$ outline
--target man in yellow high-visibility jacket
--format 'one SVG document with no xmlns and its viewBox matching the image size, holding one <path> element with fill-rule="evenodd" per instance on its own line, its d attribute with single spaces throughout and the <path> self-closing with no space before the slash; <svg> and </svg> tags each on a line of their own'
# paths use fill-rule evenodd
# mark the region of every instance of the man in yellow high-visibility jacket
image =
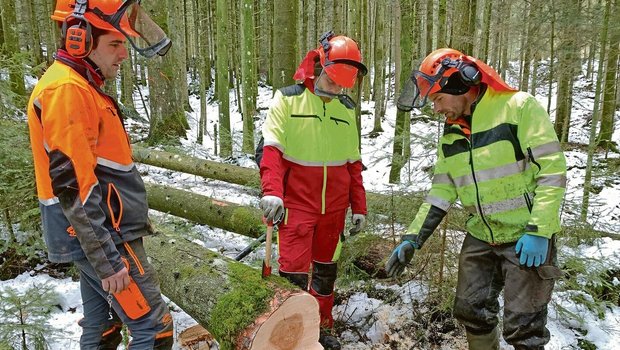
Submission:
<svg viewBox="0 0 620 350">
<path fill-rule="evenodd" d="M 432 101 L 434 111 L 447 117 L 444 132 L 439 142 L 438 155 L 431 189 L 401 243 L 394 250 L 387 264 L 388 273 L 394 276 L 400 274 L 412 258 L 415 250 L 420 248 L 436 228 L 457 198 L 470 214 L 467 224 L 467 233 L 460 255 L 458 281 L 454 309 L 454 316 L 465 326 L 470 349 L 499 349 L 498 310 L 498 296 L 504 288 L 504 308 L 503 335 L 506 341 L 517 349 L 542 349 L 551 336 L 545 326 L 547 318 L 547 305 L 550 300 L 555 278 L 561 275 L 556 263 L 554 236 L 560 229 L 559 211 L 566 186 L 566 161 L 547 113 L 532 95 L 511 89 L 493 69 L 484 63 L 453 49 L 438 49 L 427 56 L 401 93 L 397 106 L 402 110 L 423 107 L 428 99 Z"/>
<path fill-rule="evenodd" d="M 341 234 L 344 230 L 346 210 L 351 207 L 354 230 L 361 230 L 366 216 L 366 198 L 361 175 L 362 167 L 353 101 L 345 90 L 354 86 L 357 79 L 366 74 L 366 68 L 361 62 L 361 54 L 357 45 L 352 39 L 327 32 L 320 40 L 321 46 L 308 52 L 293 78 L 304 83 L 286 87 L 276 91 L 263 128 L 264 145 L 260 144 L 257 153 L 263 155 L 259 161 L 263 194 L 260 205 L 268 221 L 282 221 L 279 226 L 279 274 L 315 296 L 319 304 L 322 329 L 320 342 L 327 349 L 340 349 L 340 343 L 328 332 L 333 326 L 332 310 Z M 312 272 L 310 282 L 308 274 L 311 266 Z"/>
</svg>

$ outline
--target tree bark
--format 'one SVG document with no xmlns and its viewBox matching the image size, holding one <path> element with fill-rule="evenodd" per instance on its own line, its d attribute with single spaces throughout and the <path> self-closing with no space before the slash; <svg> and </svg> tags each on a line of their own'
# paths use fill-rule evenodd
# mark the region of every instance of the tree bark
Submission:
<svg viewBox="0 0 620 350">
<path fill-rule="evenodd" d="M 254 42 L 255 38 L 254 23 L 254 0 L 243 0 L 241 11 L 241 55 L 241 77 L 243 81 L 243 144 L 242 149 L 244 153 L 254 153 L 254 116 L 256 108 L 254 104 L 255 98 L 253 95 L 253 86 L 256 85 L 256 74 L 252 63 L 255 55 L 255 49 Z"/>
<path fill-rule="evenodd" d="M 156 3 L 150 2 L 145 3 L 154 21 L 164 25 L 174 44 L 165 57 L 156 57 L 144 61 L 148 67 L 148 76 L 150 111 L 150 120 L 149 143 L 156 144 L 165 141 L 178 142 L 179 137 L 186 138 L 186 130 L 189 126 L 185 113 L 185 107 L 188 103 L 185 69 L 185 51 L 182 9 L 181 11 L 182 2 L 169 0 Z"/>
<path fill-rule="evenodd" d="M 151 150 L 133 146 L 133 156 L 135 161 L 150 165 L 156 166 L 200 176 L 251 187 L 258 188 L 260 183 L 259 175 L 257 170 L 226 164 L 199 159 L 192 157 Z M 367 205 L 370 212 L 378 213 L 391 216 L 396 215 L 392 218 L 399 223 L 409 224 L 412 219 L 410 215 L 418 209 L 422 199 L 420 193 L 402 194 L 384 194 L 367 192 Z"/>
<path fill-rule="evenodd" d="M 600 38 L 600 55 L 598 59 L 597 79 L 595 85 L 595 96 L 593 112 L 590 126 L 589 141 L 587 153 L 586 168 L 584 180 L 582 203 L 580 214 L 580 218 L 582 222 L 586 222 L 587 218 L 592 181 L 592 166 L 595 150 L 597 144 L 596 135 L 600 117 L 598 105 L 600 100 L 601 86 L 604 73 L 604 63 L 606 54 L 607 38 L 612 0 L 606 0 Z"/>
<path fill-rule="evenodd" d="M 319 334 L 319 319 L 318 304 L 312 295 L 295 288 L 282 278 L 274 276 L 262 280 L 260 272 L 250 267 L 221 256 L 183 238 L 165 234 L 158 234 L 144 239 L 146 249 L 160 281 L 162 292 L 213 334 L 220 344 L 220 349 L 323 349 L 318 342 Z"/>
<path fill-rule="evenodd" d="M 177 171 L 196 175 L 204 177 L 255 188 L 260 188 L 260 180 L 257 170 L 197 158 L 185 155 L 176 154 L 139 147 L 134 145 L 133 148 L 133 157 L 135 161 L 142 163 Z"/>
<path fill-rule="evenodd" d="M 120 100 L 123 105 L 128 108 L 135 109 L 135 105 L 133 100 L 134 80 L 134 76 L 132 60 L 132 56 L 133 55 L 129 54 L 126 60 L 122 63 L 121 74 L 121 98 Z"/>
<path fill-rule="evenodd" d="M 437 47 L 442 48 L 447 46 L 447 29 L 446 31 L 447 23 L 447 7 L 446 0 L 439 0 L 438 9 L 438 19 L 437 42 Z M 417 13 L 415 15 L 419 17 Z"/>
<path fill-rule="evenodd" d="M 15 5 L 14 0 L 0 0 L 0 15 L 2 18 L 3 31 L 4 37 L 4 45 L 5 53 L 9 58 L 18 57 L 20 50 L 17 29 L 17 23 Z M 26 96 L 23 70 L 20 67 L 22 63 L 20 62 L 14 62 L 9 65 L 9 76 L 11 91 L 20 96 Z"/>
<path fill-rule="evenodd" d="M 164 186 L 145 183 L 148 195 L 148 203 L 150 208 L 190 220 L 198 223 L 216 227 L 250 237 L 256 238 L 264 233 L 264 225 L 262 222 L 262 211 L 253 207 L 237 205 L 232 203 L 214 199 L 209 197 L 186 191 Z"/>
<path fill-rule="evenodd" d="M 290 85 L 294 83 L 293 76 L 296 68 L 297 62 L 300 58 L 296 57 L 297 51 L 297 40 L 296 36 L 297 28 L 298 1 L 274 0 L 274 6 L 273 29 L 273 46 L 274 56 L 273 65 L 272 82 L 274 91 L 282 87 Z"/>
<path fill-rule="evenodd" d="M 433 26 L 434 22 L 433 15 L 434 10 L 433 7 L 435 1 L 431 0 L 427 0 L 426 5 L 426 27 L 425 50 L 425 56 L 429 54 L 434 50 L 433 43 Z"/>
<path fill-rule="evenodd" d="M 618 87 L 617 72 L 618 74 L 618 61 L 620 54 L 619 50 L 620 44 L 620 29 L 618 26 L 620 19 L 620 9 L 618 0 L 608 0 L 608 2 L 613 2 L 611 5 L 610 15 L 614 17 L 610 19 L 609 23 L 614 23 L 614 26 L 609 26 L 609 51 L 607 57 L 605 78 L 603 90 L 603 98 L 601 116 L 601 124 L 599 134 L 597 138 L 598 145 L 607 150 L 611 149 L 613 145 L 611 141 L 614 130 L 614 115 L 617 107 L 616 100 L 616 95 Z"/>
<path fill-rule="evenodd" d="M 232 156 L 232 139 L 230 121 L 230 107 L 228 81 L 229 68 L 228 45 L 228 5 L 226 1 L 222 0 L 217 0 L 216 8 L 217 34 L 217 38 L 216 42 L 217 52 L 216 59 L 217 63 L 217 67 L 216 71 L 217 77 L 216 81 L 219 110 L 219 141 L 220 155 L 223 157 Z"/>
<path fill-rule="evenodd" d="M 389 178 L 390 183 L 400 183 L 400 173 L 402 168 L 408 159 L 405 158 L 405 154 L 409 154 L 404 148 L 409 146 L 409 142 L 405 142 L 410 138 L 410 112 L 397 111 L 395 124 L 393 144 L 392 160 Z M 400 45 L 402 64 L 401 72 L 398 78 L 402 86 L 410 77 L 412 66 L 413 36 L 407 35 L 413 31 L 414 16 L 414 5 L 412 0 L 400 0 L 400 12 L 402 16 L 400 31 L 405 34 L 400 36 Z"/>
<path fill-rule="evenodd" d="M 33 57 L 33 65 L 35 66 L 43 62 L 43 55 L 41 45 L 41 35 L 39 27 L 39 18 L 36 17 L 35 7 L 36 5 L 34 0 L 27 0 L 23 2 L 24 9 L 28 18 L 29 24 L 29 35 L 30 47 Z"/>
<path fill-rule="evenodd" d="M 375 12 L 374 51 L 374 70 L 373 93 L 373 99 L 375 102 L 374 125 L 372 132 L 374 134 L 383 132 L 381 121 L 385 114 L 384 101 L 386 92 L 385 89 L 384 69 L 385 65 L 385 50 L 386 46 L 385 33 L 385 8 L 386 4 L 382 2 L 377 2 L 375 5 Z"/>
</svg>

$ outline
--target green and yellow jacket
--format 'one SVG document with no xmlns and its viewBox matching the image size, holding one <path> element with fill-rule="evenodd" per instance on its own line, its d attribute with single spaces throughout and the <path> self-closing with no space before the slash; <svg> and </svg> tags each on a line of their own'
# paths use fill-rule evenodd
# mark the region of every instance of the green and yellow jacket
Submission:
<svg viewBox="0 0 620 350">
<path fill-rule="evenodd" d="M 466 225 L 468 232 L 478 239 L 494 244 L 515 242 L 525 233 L 549 238 L 560 229 L 559 212 L 566 185 L 566 161 L 548 114 L 532 95 L 524 92 L 498 92 L 488 87 L 474 108 L 470 123 L 470 131 L 458 124 L 447 124 L 438 146 L 438 156 L 431 189 L 407 232 L 411 234 L 418 234 L 418 245 L 422 245 L 439 224 L 457 198 L 470 215 Z"/>
</svg>

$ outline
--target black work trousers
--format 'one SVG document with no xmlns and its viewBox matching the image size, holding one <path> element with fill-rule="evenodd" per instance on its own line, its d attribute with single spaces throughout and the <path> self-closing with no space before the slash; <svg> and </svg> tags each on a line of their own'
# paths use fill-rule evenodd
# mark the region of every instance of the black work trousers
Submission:
<svg viewBox="0 0 620 350">
<path fill-rule="evenodd" d="M 490 333 L 498 324 L 499 303 L 498 299 L 500 292 L 504 289 L 504 307 L 503 336 L 505 340 L 519 350 L 532 349 L 542 349 L 551 337 L 546 326 L 547 318 L 547 306 L 550 301 L 555 279 L 561 276 L 561 272 L 557 267 L 554 237 L 550 241 L 550 247 L 545 264 L 537 268 L 520 265 L 519 258 L 515 252 L 515 243 L 493 245 L 479 240 L 468 234 L 463 243 L 459 260 L 458 282 L 453 315 L 466 327 L 467 332 L 478 335 Z"/>
</svg>

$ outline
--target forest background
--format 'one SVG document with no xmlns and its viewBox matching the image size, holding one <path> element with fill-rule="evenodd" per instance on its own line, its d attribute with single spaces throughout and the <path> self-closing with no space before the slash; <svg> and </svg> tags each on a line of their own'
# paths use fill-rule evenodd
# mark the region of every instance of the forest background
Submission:
<svg viewBox="0 0 620 350">
<path fill-rule="evenodd" d="M 427 54 L 438 47 L 452 47 L 489 63 L 511 84 L 538 97 L 550 115 L 565 151 L 582 153 L 584 161 L 574 166 L 583 170 L 583 183 L 570 191 L 580 193 L 564 209 L 572 214 L 564 219 L 566 241 L 575 246 L 605 236 L 617 239 L 620 203 L 602 212 L 591 198 L 605 188 L 620 184 L 617 136 L 619 94 L 620 6 L 617 0 L 518 1 L 499 0 L 415 1 L 323 0 L 286 1 L 282 0 L 170 0 L 162 1 L 143 1 L 143 5 L 174 41 L 173 48 L 166 57 L 145 60 L 131 50 L 117 81 L 107 81 L 106 92 L 118 99 L 129 122 L 132 141 L 144 146 L 188 155 L 198 145 L 203 146 L 200 157 L 228 164 L 248 165 L 257 142 L 266 106 L 259 101 L 264 93 L 293 83 L 292 74 L 307 51 L 317 47 L 319 35 L 330 29 L 358 40 L 370 73 L 353 93 L 360 99 L 357 114 L 360 121 L 370 118 L 373 126 L 361 136 L 368 141 L 388 133 L 386 183 L 399 184 L 398 191 L 404 191 L 418 178 L 411 173 L 428 173 L 430 166 L 420 167 L 415 142 L 423 143 L 423 149 L 433 150 L 435 138 L 419 140 L 414 133 L 416 123 L 438 122 L 430 109 L 405 114 L 392 108 L 402 85 Z M 57 25 L 49 19 L 55 0 L 0 0 L 0 218 L 4 240 L 1 247 L 4 267 L 18 255 L 33 260 L 24 266 L 7 268 L 9 278 L 44 260 L 30 150 L 23 112 L 32 87 L 52 61 L 61 37 Z M 618 304 L 617 291 L 618 268 L 596 273 L 594 299 Z M 243 126 L 235 132 L 230 118 L 240 113 Z M 577 133 L 586 134 L 585 138 L 570 138 Z"/>
</svg>

